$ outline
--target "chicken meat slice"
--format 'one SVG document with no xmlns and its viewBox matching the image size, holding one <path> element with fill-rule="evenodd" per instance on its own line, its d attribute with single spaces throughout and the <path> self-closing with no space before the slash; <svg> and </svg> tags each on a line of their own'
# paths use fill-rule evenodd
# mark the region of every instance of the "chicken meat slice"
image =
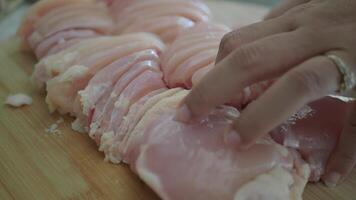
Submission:
<svg viewBox="0 0 356 200">
<path fill-rule="evenodd" d="M 72 30 L 62 31 L 52 35 L 49 37 L 36 44 L 31 45 L 35 50 L 35 54 L 38 60 L 46 56 L 56 53 L 69 47 L 77 43 L 86 39 L 94 37 L 99 36 L 99 34 L 92 30 L 79 30 L 76 29 Z"/>
<path fill-rule="evenodd" d="M 30 35 L 28 39 L 33 43 L 37 43 L 52 35 L 61 31 L 72 29 L 86 29 L 93 30 L 99 33 L 105 34 L 109 34 L 113 28 L 114 24 L 112 20 L 108 14 L 105 14 L 88 9 L 88 10 L 79 11 L 75 10 L 65 13 L 57 14 L 61 16 L 53 16 L 58 17 L 51 21 L 47 21 L 47 23 L 44 22 L 37 26 L 39 27 L 34 27 L 34 32 Z M 96 7 L 93 5 L 93 10 Z"/>
<path fill-rule="evenodd" d="M 148 109 L 156 104 L 162 99 L 173 95 L 182 89 L 177 88 L 175 89 L 171 89 L 162 91 L 148 99 L 143 98 L 131 107 L 127 115 L 124 120 L 121 124 L 116 135 L 112 135 L 108 134 L 103 135 L 100 145 L 100 148 L 105 154 L 106 159 L 114 163 L 121 163 L 123 155 L 121 153 L 123 150 L 131 132 L 136 126 L 144 115 Z"/>
<path fill-rule="evenodd" d="M 36 87 L 40 90 L 44 90 L 46 82 L 54 77 L 62 74 L 69 68 L 73 66 L 82 66 L 86 68 L 90 65 L 96 68 L 104 64 L 108 64 L 112 59 L 116 59 L 114 55 L 119 56 L 122 54 L 129 54 L 130 50 L 125 51 L 121 48 L 126 44 L 133 48 L 135 42 L 137 48 L 138 47 L 151 46 L 161 52 L 164 47 L 163 43 L 154 35 L 146 33 L 138 33 L 134 34 L 130 34 L 118 36 L 103 36 L 89 39 L 72 46 L 69 48 L 43 59 L 36 65 L 31 78 Z"/>
<path fill-rule="evenodd" d="M 169 87 L 184 87 L 188 89 L 192 88 L 192 78 L 195 72 L 215 62 L 216 57 L 221 39 L 229 30 L 226 26 L 218 25 L 211 23 L 200 23 L 193 27 L 185 30 L 184 30 L 168 48 L 164 52 L 162 56 L 162 68 L 165 80 Z"/>
<path fill-rule="evenodd" d="M 159 17 L 143 19 L 134 23 L 133 23 L 126 28 L 121 32 L 124 33 L 131 33 L 143 31 L 149 32 L 153 33 L 157 35 L 161 38 L 163 42 L 168 43 L 172 42 L 175 39 L 182 29 L 185 29 L 194 26 L 195 23 L 191 20 L 187 18 L 178 16 L 162 16 L 164 17 Z M 172 32 L 170 35 L 168 31 Z"/>
<path fill-rule="evenodd" d="M 114 86 L 120 77 L 124 74 L 132 67 L 139 62 L 149 60 L 158 63 L 159 59 L 157 51 L 150 49 L 142 51 L 138 52 L 119 59 L 113 62 L 109 65 L 102 69 L 90 80 L 88 84 L 84 90 L 79 91 L 74 103 L 73 108 L 74 114 L 77 118 L 75 122 L 75 130 L 88 130 L 92 115 L 91 111 L 93 110 L 98 101 L 103 100 L 105 102 L 112 91 Z M 157 71 L 160 71 L 158 65 L 154 65 Z"/>
<path fill-rule="evenodd" d="M 238 148 L 240 142 L 237 133 L 230 131 L 232 122 L 239 114 L 235 108 L 225 106 L 215 110 L 205 119 L 200 122 L 189 124 L 180 123 L 174 120 L 176 109 L 180 101 L 187 95 L 188 91 L 178 89 L 179 91 L 168 97 L 163 97 L 153 105 L 144 105 L 141 109 L 145 110 L 144 114 L 135 127 L 132 132 L 128 133 L 128 138 L 123 145 L 122 154 L 126 163 L 163 199 L 229 199 L 244 200 L 256 197 L 256 191 L 260 191 L 258 197 L 267 197 L 271 199 L 301 199 L 301 193 L 307 181 L 309 169 L 294 152 L 276 143 L 269 136 L 258 141 L 249 150 L 243 150 Z M 261 190 L 266 180 L 271 185 L 266 192 Z"/>
<path fill-rule="evenodd" d="M 179 33 L 186 28 L 191 27 L 196 23 L 209 20 L 211 15 L 209 8 L 201 1 L 179 0 L 153 0 L 143 1 L 138 0 L 134 1 L 115 1 L 109 6 L 112 14 L 117 22 L 117 33 L 123 33 L 139 31 L 151 32 L 157 34 L 164 42 L 168 43 L 172 42 Z"/>
<path fill-rule="evenodd" d="M 28 42 L 28 38 L 35 30 L 35 24 L 39 21 L 46 15 L 52 11 L 66 6 L 82 4 L 82 5 L 93 4 L 97 4 L 95 0 L 41 0 L 43 1 L 39 1 L 32 6 L 30 8 L 23 19 L 23 20 L 17 32 L 17 34 L 21 39 L 22 43 L 21 44 L 23 50 L 30 50 L 30 46 Z"/>
<path fill-rule="evenodd" d="M 166 87 L 162 79 L 162 74 L 152 71 L 147 70 L 135 78 L 122 92 L 119 96 L 114 105 L 114 109 L 112 111 L 110 119 L 108 126 L 103 134 L 107 133 L 112 134 L 115 136 L 118 132 L 118 130 L 131 105 L 137 101 L 148 93 L 159 89 L 166 88 Z M 101 134 L 97 134 L 97 136 Z"/>
<path fill-rule="evenodd" d="M 99 145 L 100 139 L 103 133 L 108 131 L 112 127 L 111 123 L 113 122 L 115 115 L 120 114 L 116 110 L 117 107 L 121 107 L 115 105 L 124 104 L 131 105 L 134 101 L 135 96 L 133 94 L 126 102 L 118 102 L 123 94 L 128 92 L 140 94 L 142 92 L 149 91 L 150 88 L 154 90 L 157 86 L 162 89 L 162 83 L 165 89 L 165 86 L 162 80 L 161 73 L 159 70 L 159 64 L 153 61 L 148 60 L 137 63 L 122 76 L 115 84 L 111 92 L 104 95 L 91 111 L 90 122 L 90 129 L 89 134 Z M 146 80 L 147 76 L 152 79 L 143 85 L 139 85 L 139 88 L 137 88 L 137 82 L 140 82 L 145 79 L 136 79 L 142 75 Z M 149 74 L 144 72 L 153 72 Z"/>
<path fill-rule="evenodd" d="M 47 57 L 49 60 L 55 57 L 61 60 L 53 60 L 58 65 L 51 65 L 50 62 L 46 62 L 47 58 L 44 59 L 42 63 L 40 62 L 33 75 L 33 79 L 41 87 L 43 81 L 47 79 L 46 84 L 47 95 L 46 100 L 52 112 L 56 110 L 62 113 L 73 113 L 73 109 L 72 105 L 75 99 L 77 92 L 85 88 L 91 78 L 101 69 L 118 59 L 136 52 L 149 49 L 156 50 L 160 52 L 163 47 L 161 41 L 154 37 L 146 37 L 144 33 L 137 35 L 131 35 L 121 36 L 117 39 L 113 38 L 106 41 L 106 44 L 102 42 L 96 43 L 91 41 L 79 44 L 55 55 Z M 87 51 L 85 47 L 90 48 L 93 44 L 97 44 L 98 52 L 83 57 L 79 56 L 79 52 L 76 50 L 77 46 L 82 46 L 81 48 Z M 68 57 L 61 57 L 62 53 L 73 56 L 66 59 Z M 78 57 L 82 57 L 79 61 Z M 51 79 L 52 76 L 56 76 L 55 77 Z"/>
</svg>

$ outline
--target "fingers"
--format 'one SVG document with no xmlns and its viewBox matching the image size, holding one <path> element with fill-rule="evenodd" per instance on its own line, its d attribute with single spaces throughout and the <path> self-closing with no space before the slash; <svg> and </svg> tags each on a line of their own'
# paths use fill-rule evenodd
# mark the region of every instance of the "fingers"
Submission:
<svg viewBox="0 0 356 200">
<path fill-rule="evenodd" d="M 229 33 L 225 35 L 221 41 L 218 54 L 216 60 L 216 64 L 228 55 L 237 48 L 243 45 L 265 37 L 276 34 L 280 33 L 287 32 L 294 30 L 294 28 L 290 22 L 285 18 L 277 18 L 279 19 L 274 19 L 256 23 L 245 27 L 240 28 Z"/>
<path fill-rule="evenodd" d="M 356 162 L 356 106 L 356 102 L 353 101 L 349 119 L 340 137 L 339 143 L 335 151 L 331 156 L 328 163 L 325 175 L 322 179 L 327 186 L 333 187 L 345 179 L 355 166 Z"/>
<path fill-rule="evenodd" d="M 292 8 L 298 5 L 310 2 L 310 0 L 285 0 L 280 3 L 280 4 L 275 7 L 265 16 L 265 20 L 272 19 L 282 15 L 287 11 Z"/>
<path fill-rule="evenodd" d="M 325 56 L 318 56 L 308 60 L 291 70 L 282 77 L 273 85 L 258 99 L 247 107 L 242 113 L 235 123 L 235 128 L 240 135 L 244 146 L 250 146 L 255 140 L 271 131 L 286 120 L 306 104 L 322 97 L 332 92 L 336 91 L 339 87 L 341 76 L 336 66 L 330 59 Z"/>
<path fill-rule="evenodd" d="M 274 78 L 307 59 L 326 51 L 329 47 L 330 43 L 317 41 L 321 38 L 317 36 L 312 36 L 306 31 L 301 30 L 289 33 L 285 33 L 268 37 L 254 42 L 237 49 L 213 68 L 192 90 L 182 103 L 186 105 L 186 110 L 191 111 L 190 115 L 184 115 L 196 119 L 205 115 L 214 107 L 228 102 L 232 97 L 241 92 L 244 88 L 257 82 Z M 182 117 L 181 121 L 188 121 L 191 119 L 183 119 Z"/>
</svg>

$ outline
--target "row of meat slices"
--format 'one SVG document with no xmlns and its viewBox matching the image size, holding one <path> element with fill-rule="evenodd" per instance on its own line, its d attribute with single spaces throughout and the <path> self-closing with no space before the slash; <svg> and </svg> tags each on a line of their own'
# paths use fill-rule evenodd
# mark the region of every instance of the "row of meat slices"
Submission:
<svg viewBox="0 0 356 200">
<path fill-rule="evenodd" d="M 141 32 L 150 32 L 159 36 L 164 42 L 168 43 L 172 42 L 179 33 L 184 29 L 191 27 L 200 22 L 207 22 L 210 18 L 210 12 L 208 7 L 201 1 L 179 0 L 153 0 L 139 1 L 141 0 L 121 1 L 87 0 L 43 0 L 33 6 L 25 17 L 23 22 L 17 34 L 22 38 L 22 45 L 24 49 L 31 49 L 38 59 L 54 54 L 86 39 L 106 35 L 117 35 L 126 33 Z"/>
<path fill-rule="evenodd" d="M 337 141 L 346 115 L 347 105 L 334 99 L 326 98 L 305 108 L 290 121 L 275 130 L 271 135 L 261 139 L 249 150 L 239 150 L 239 134 L 230 130 L 232 122 L 240 113 L 235 107 L 223 106 L 215 109 L 202 121 L 185 125 L 174 120 L 177 108 L 181 100 L 188 94 L 188 90 L 213 68 L 220 40 L 224 34 L 230 31 L 228 27 L 207 22 L 211 14 L 203 2 L 196 0 L 157 0 L 139 1 L 112 0 L 102 1 L 80 0 L 45 0 L 38 3 L 31 9 L 19 31 L 25 45 L 30 46 L 40 60 L 35 67 L 32 79 L 38 89 L 47 91 L 46 101 L 52 112 L 56 110 L 64 114 L 68 113 L 76 117 L 73 129 L 86 132 L 99 144 L 99 150 L 104 152 L 107 159 L 114 163 L 126 162 L 162 199 L 233 199 L 237 200 L 258 199 L 301 199 L 304 187 L 311 173 L 310 180 L 317 181 L 323 173 L 327 160 Z M 269 81 L 248 87 L 232 101 L 237 108 L 254 100 L 273 83 Z M 91 11 L 97 20 L 86 21 L 82 16 L 88 15 Z M 121 36 L 103 36 L 115 32 Z M 129 33 L 137 31 L 146 31 L 154 33 Z M 67 25 L 64 20 L 68 21 L 73 16 L 73 21 Z M 81 20 L 85 21 L 86 27 L 81 25 Z M 107 27 L 101 26 L 105 20 Z M 111 21 L 110 14 L 115 22 Z"/>
<path fill-rule="evenodd" d="M 191 89 L 195 85 L 211 70 L 215 67 L 215 61 L 218 51 L 220 42 L 223 36 L 230 31 L 230 28 L 226 26 L 212 23 L 199 23 L 193 27 L 185 30 L 180 34 L 177 37 L 167 48 L 162 55 L 162 70 L 164 74 L 164 79 L 168 86 L 172 88 L 177 87 L 182 87 L 187 89 Z M 265 81 L 246 88 L 240 93 L 235 96 L 230 100 L 229 104 L 237 107 L 241 107 L 249 103 L 254 100 L 274 82 L 272 81 Z"/>
<path fill-rule="evenodd" d="M 134 0 L 128 1 L 125 0 L 121 1 L 114 1 L 110 6 L 110 10 L 114 18 L 117 23 L 115 32 L 120 33 L 128 33 L 144 31 L 156 34 L 166 43 L 172 42 L 181 31 L 187 28 L 191 27 L 200 22 L 206 22 L 210 19 L 211 15 L 209 8 L 201 0 Z"/>
<path fill-rule="evenodd" d="M 88 38 L 95 37 L 101 35 L 111 34 L 115 26 L 112 18 L 111 17 L 105 4 L 91 0 L 45 0 L 37 3 L 32 7 L 30 9 L 27 15 L 25 16 L 21 26 L 18 31 L 18 35 L 22 38 L 22 45 L 24 49 L 31 49 L 35 54 L 38 59 L 40 59 L 48 55 L 54 54 L 75 44 Z"/>
</svg>

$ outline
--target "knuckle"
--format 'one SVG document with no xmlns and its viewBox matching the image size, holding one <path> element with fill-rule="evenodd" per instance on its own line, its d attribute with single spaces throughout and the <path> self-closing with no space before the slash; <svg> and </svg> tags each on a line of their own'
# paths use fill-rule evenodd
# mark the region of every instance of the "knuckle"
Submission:
<svg viewBox="0 0 356 200">
<path fill-rule="evenodd" d="M 309 43 L 310 41 L 314 42 L 319 41 L 321 37 L 320 30 L 316 27 L 311 26 L 307 26 L 307 27 L 300 28 L 299 30 L 303 38 L 307 39 Z"/>
<path fill-rule="evenodd" d="M 229 66 L 231 67 L 231 71 L 235 74 L 242 74 L 244 75 L 240 77 L 242 82 L 246 82 L 248 84 L 252 83 L 258 80 L 261 76 L 261 67 L 264 63 L 263 62 L 263 55 L 266 54 L 266 47 L 258 45 L 246 45 L 235 50 L 231 56 L 229 60 Z"/>
<path fill-rule="evenodd" d="M 309 2 L 307 2 L 299 5 L 289 10 L 284 14 L 290 21 L 295 22 L 293 23 L 297 28 L 306 24 L 310 24 L 315 18 L 315 16 L 314 16 L 317 12 L 315 8 L 317 5 L 317 3 Z"/>
<path fill-rule="evenodd" d="M 323 78 L 316 70 L 310 69 L 297 69 L 290 73 L 289 78 L 290 82 L 291 82 L 296 86 L 296 90 L 302 94 L 311 96 L 319 94 L 323 89 L 323 87 L 324 83 Z"/>
<path fill-rule="evenodd" d="M 262 55 L 266 52 L 265 50 L 266 48 L 262 46 L 256 45 L 247 45 L 235 50 L 231 59 L 231 66 L 233 66 L 240 71 L 238 72 L 248 73 L 255 69 L 256 68 L 261 64 Z"/>
<path fill-rule="evenodd" d="M 295 15 L 289 14 L 287 13 L 282 15 L 275 19 L 277 20 L 281 23 L 285 25 L 288 29 L 289 31 L 293 31 L 293 30 L 297 29 L 298 25 L 297 18 L 296 19 Z"/>
</svg>

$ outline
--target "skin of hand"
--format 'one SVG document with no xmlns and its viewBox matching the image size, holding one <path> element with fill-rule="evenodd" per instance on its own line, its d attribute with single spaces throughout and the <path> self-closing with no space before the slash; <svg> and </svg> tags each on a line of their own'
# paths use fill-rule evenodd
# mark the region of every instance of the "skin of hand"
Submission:
<svg viewBox="0 0 356 200">
<path fill-rule="evenodd" d="M 255 141 L 285 121 L 304 105 L 339 90 L 342 76 L 335 63 L 324 54 L 333 54 L 340 58 L 356 73 L 356 0 L 287 0 L 275 8 L 266 16 L 265 20 L 233 31 L 224 36 L 221 42 L 215 68 L 210 71 L 192 90 L 182 102 L 175 119 L 184 122 L 194 121 L 208 114 L 211 109 L 227 102 L 236 94 L 240 93 L 244 88 L 258 82 L 274 79 L 278 79 L 265 93 L 247 107 L 234 124 L 234 128 L 240 135 L 243 146 L 247 147 Z M 338 146 L 329 160 L 326 172 L 322 178 L 327 185 L 333 186 L 345 179 L 355 165 L 356 161 L 356 103 L 353 107 L 339 142 Z"/>
</svg>

